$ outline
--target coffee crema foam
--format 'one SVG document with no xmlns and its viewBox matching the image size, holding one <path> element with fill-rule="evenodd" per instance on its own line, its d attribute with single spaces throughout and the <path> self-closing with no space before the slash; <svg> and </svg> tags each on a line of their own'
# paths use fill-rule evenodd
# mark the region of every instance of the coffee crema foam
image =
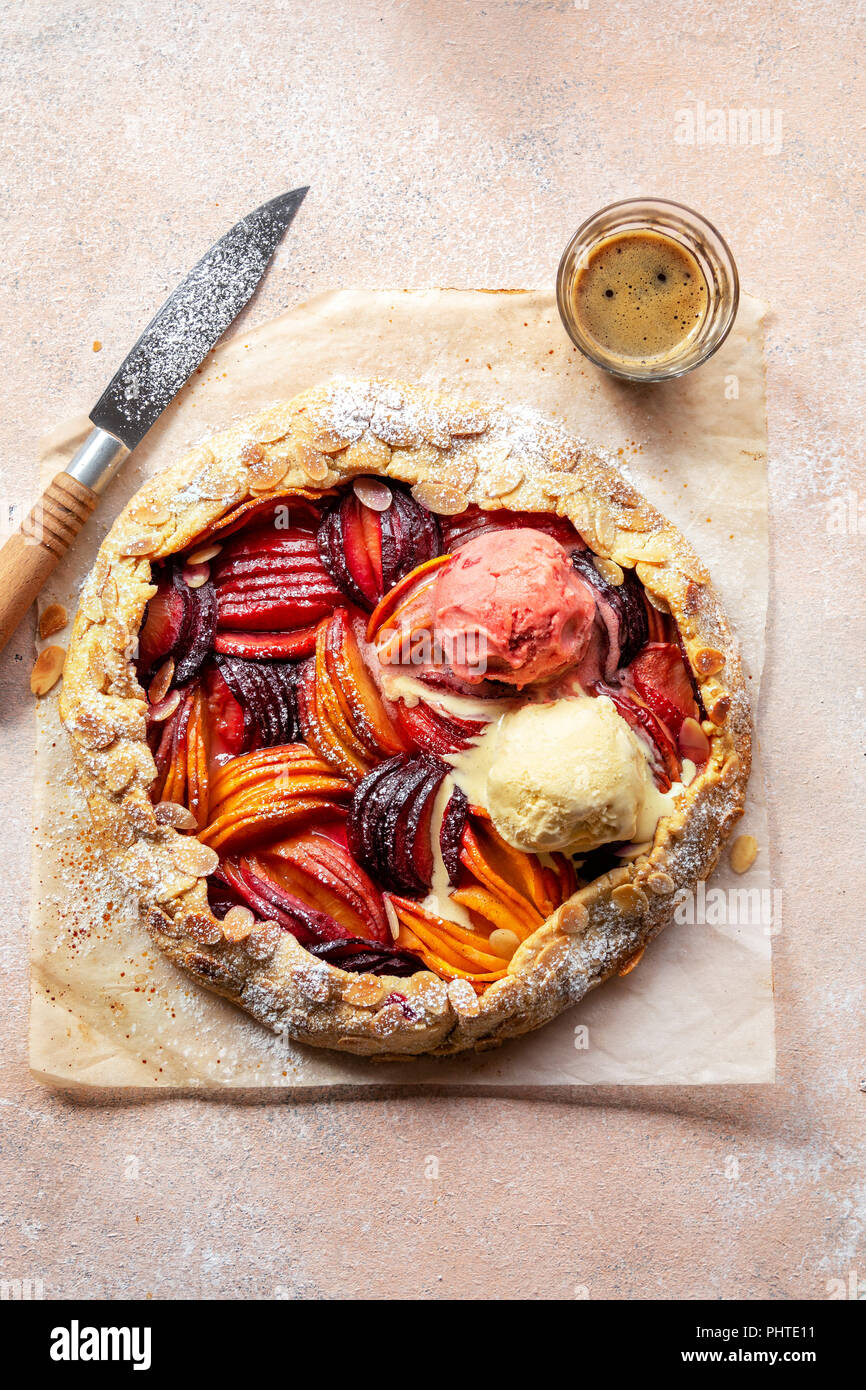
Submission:
<svg viewBox="0 0 866 1390">
<path fill-rule="evenodd" d="M 626 363 L 642 363 L 667 358 L 683 348 L 701 328 L 709 305 L 708 287 L 700 265 L 688 249 L 675 239 L 651 230 L 626 231 L 605 239 L 590 251 L 586 263 L 579 270 L 572 296 L 574 315 L 584 333 L 608 356 Z"/>
</svg>

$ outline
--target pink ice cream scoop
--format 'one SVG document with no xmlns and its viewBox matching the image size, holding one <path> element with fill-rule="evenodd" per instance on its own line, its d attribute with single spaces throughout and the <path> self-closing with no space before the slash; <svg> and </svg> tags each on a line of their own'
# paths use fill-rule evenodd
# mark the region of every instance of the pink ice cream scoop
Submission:
<svg viewBox="0 0 866 1390">
<path fill-rule="evenodd" d="M 563 546 L 546 533 L 530 528 L 488 532 L 463 545 L 439 574 L 434 597 L 436 632 L 450 647 L 450 664 L 457 679 L 473 682 L 486 678 L 507 682 L 520 687 L 549 677 L 580 661 L 590 641 L 596 609 L 591 587 L 576 573 Z"/>
</svg>

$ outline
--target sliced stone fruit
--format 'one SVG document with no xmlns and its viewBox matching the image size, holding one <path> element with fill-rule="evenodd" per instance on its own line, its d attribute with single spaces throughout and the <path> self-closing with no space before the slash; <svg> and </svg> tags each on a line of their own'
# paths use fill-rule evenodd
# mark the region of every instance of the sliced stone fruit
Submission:
<svg viewBox="0 0 866 1390">
<path fill-rule="evenodd" d="M 317 537 L 321 559 L 347 598 L 369 612 L 396 583 L 420 564 L 438 554 L 441 547 L 439 525 L 434 515 L 400 486 L 376 479 L 378 486 L 370 498 L 376 505 L 366 505 L 363 487 L 344 491 L 325 512 Z M 383 506 L 382 487 L 391 490 L 390 505 Z"/>
</svg>

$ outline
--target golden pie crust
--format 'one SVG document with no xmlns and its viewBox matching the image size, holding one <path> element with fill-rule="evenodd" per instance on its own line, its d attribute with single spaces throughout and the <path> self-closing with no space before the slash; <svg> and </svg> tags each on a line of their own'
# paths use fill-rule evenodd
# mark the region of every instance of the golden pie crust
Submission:
<svg viewBox="0 0 866 1390">
<path fill-rule="evenodd" d="M 614 973 L 624 973 L 673 916 L 673 895 L 709 876 L 743 807 L 750 764 L 750 710 L 735 641 L 704 565 L 677 529 L 645 501 L 608 462 L 552 424 L 510 405 L 455 402 L 412 384 L 375 379 L 337 381 L 255 415 L 209 440 L 141 487 L 111 528 L 83 587 L 66 663 L 60 707 L 99 841 L 119 874 L 140 896 L 142 919 L 166 955 L 200 984 L 232 1000 L 268 1027 L 307 1044 L 386 1059 L 483 1049 L 539 1027 Z M 466 981 L 446 982 L 425 969 L 408 978 L 350 973 L 311 956 L 290 934 L 262 928 L 240 942 L 226 940 L 207 903 L 206 877 L 216 865 L 216 853 L 161 821 L 147 794 L 156 770 L 145 736 L 146 697 L 137 680 L 133 657 L 145 606 L 154 592 L 150 562 L 189 548 L 252 502 L 327 490 L 359 475 L 379 475 L 409 483 L 418 500 L 440 514 L 456 514 L 467 505 L 553 513 L 570 519 L 597 557 L 635 570 L 653 602 L 675 616 L 708 715 L 709 761 L 685 792 L 677 813 L 660 820 L 651 850 L 580 889 L 517 949 L 505 977 L 478 996 Z M 410 1016 L 388 996 L 394 991 L 411 1003 Z"/>
</svg>

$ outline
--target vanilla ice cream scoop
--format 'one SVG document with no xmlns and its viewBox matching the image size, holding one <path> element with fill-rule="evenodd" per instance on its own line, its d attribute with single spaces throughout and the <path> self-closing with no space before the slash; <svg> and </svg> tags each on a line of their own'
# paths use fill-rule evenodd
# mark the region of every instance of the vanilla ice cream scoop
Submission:
<svg viewBox="0 0 866 1390">
<path fill-rule="evenodd" d="M 655 791 L 645 755 L 634 733 L 608 698 L 577 697 L 524 706 L 500 720 L 487 771 L 486 803 L 496 829 L 512 846 L 533 853 L 557 850 L 588 851 L 610 841 L 633 841 L 644 804 L 653 800 Z"/>
</svg>

